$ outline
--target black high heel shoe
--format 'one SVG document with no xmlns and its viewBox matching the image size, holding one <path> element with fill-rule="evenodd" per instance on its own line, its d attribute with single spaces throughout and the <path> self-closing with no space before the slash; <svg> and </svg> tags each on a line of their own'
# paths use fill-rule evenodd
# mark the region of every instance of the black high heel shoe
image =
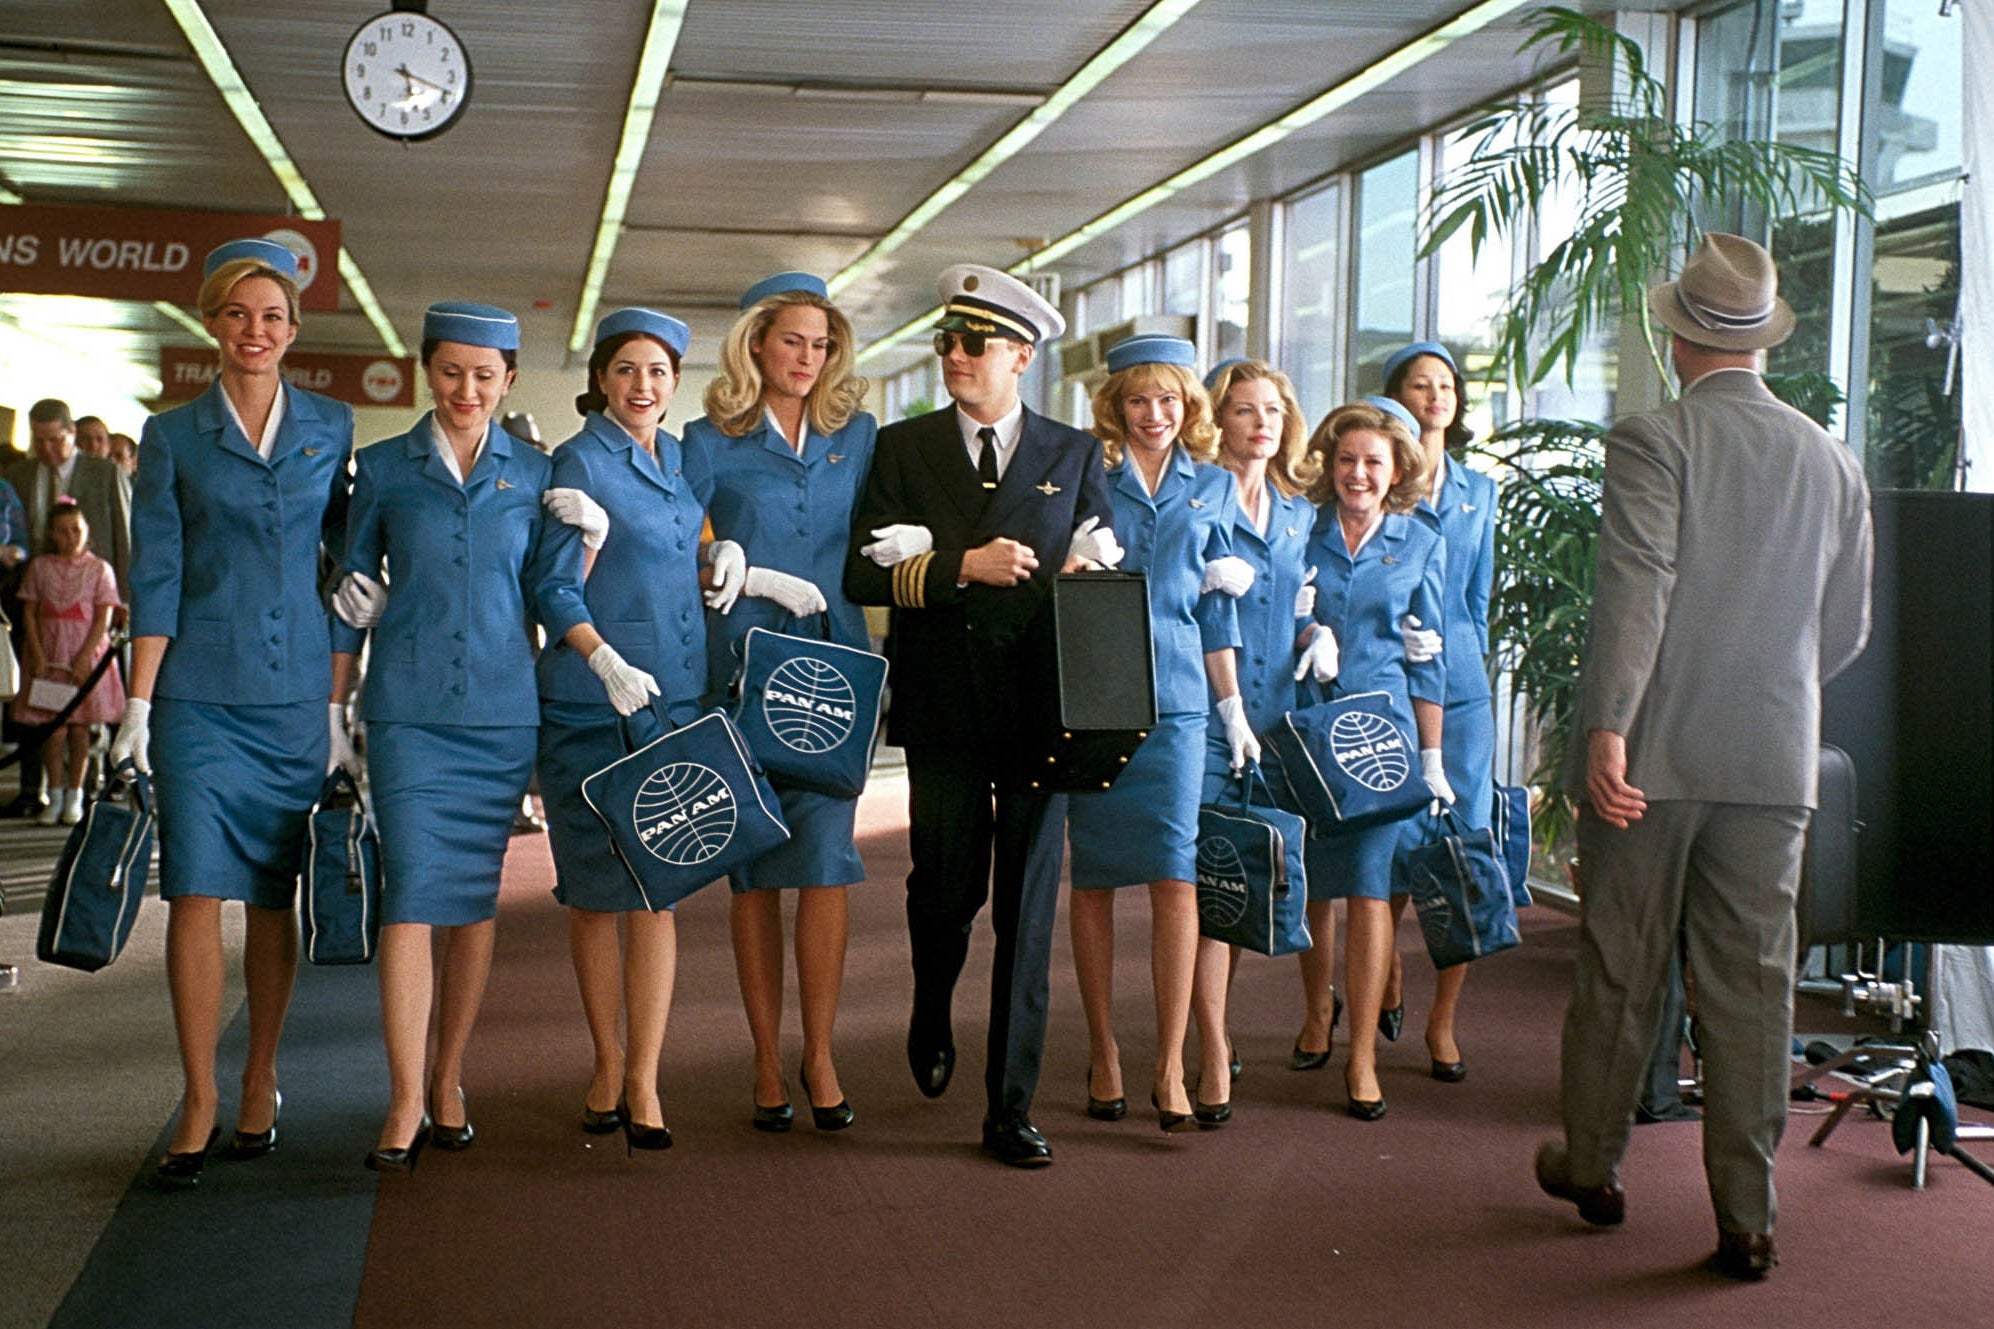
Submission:
<svg viewBox="0 0 1994 1329">
<path fill-rule="evenodd" d="M 277 1126 L 282 1106 L 281 1091 L 273 1091 L 273 1110 L 271 1124 L 263 1132 L 247 1133 L 238 1129 L 232 1132 L 230 1140 L 220 1151 L 219 1157 L 228 1161 L 245 1161 L 257 1158 L 269 1153 L 276 1147 L 278 1134 Z"/>
<path fill-rule="evenodd" d="M 799 1078 L 810 1106 L 813 1124 L 818 1131 L 837 1131 L 845 1129 L 853 1124 L 856 1115 L 847 1098 L 830 1107 L 818 1107 L 812 1098 L 806 1069 L 799 1067 Z"/>
<path fill-rule="evenodd" d="M 619 1102 L 617 1111 L 626 1142 L 626 1156 L 630 1155 L 634 1150 L 660 1151 L 672 1148 L 673 1140 L 669 1128 L 663 1125 L 653 1126 L 642 1125 L 635 1122 L 626 1103 Z"/>
<path fill-rule="evenodd" d="M 1329 1063 L 1333 1051 L 1335 1030 L 1343 1013 L 1344 1003 L 1339 993 L 1332 990 L 1332 1018 L 1330 1022 L 1330 1036 L 1324 1049 L 1319 1052 L 1305 1051 L 1297 1040 L 1291 1053 L 1289 1069 L 1296 1071 L 1312 1071 L 1321 1069 Z"/>
<path fill-rule="evenodd" d="M 1229 1100 L 1216 1104 L 1208 1104 L 1194 1099 L 1192 1115 L 1198 1128 L 1202 1130 L 1220 1129 L 1232 1119 L 1232 1109 Z"/>
<path fill-rule="evenodd" d="M 212 1128 L 205 1144 L 198 1150 L 179 1152 L 168 1151 L 156 1166 L 154 1172 L 155 1181 L 163 1189 L 173 1191 L 190 1189 L 199 1184 L 209 1154 L 219 1138 L 220 1130 L 218 1125 Z"/>
<path fill-rule="evenodd" d="M 783 1103 L 772 1106 L 766 1106 L 758 1102 L 754 1102 L 752 1122 L 754 1129 L 768 1133 L 784 1133 L 791 1130 L 794 1118 L 793 1108 L 788 1098 L 786 1083 L 782 1088 L 785 1096 Z"/>
<path fill-rule="evenodd" d="M 420 1154 L 428 1141 L 432 1128 L 431 1119 L 425 1114 L 407 1145 L 399 1148 L 374 1148 L 363 1160 L 364 1166 L 373 1171 L 412 1174 Z"/>
<path fill-rule="evenodd" d="M 1401 1035 L 1404 1018 L 1404 1004 L 1402 998 L 1397 1005 L 1387 1010 L 1381 1010 L 1378 1019 L 1378 1031 L 1388 1041 L 1396 1043 Z"/>
<path fill-rule="evenodd" d="M 467 1103 L 461 1085 L 457 1091 L 461 1106 L 465 1108 L 466 1121 L 460 1126 L 447 1126 L 440 1123 L 433 1124 L 430 1133 L 431 1142 L 439 1149 L 452 1152 L 460 1152 L 471 1147 L 475 1137 L 475 1131 L 468 1119 Z"/>
<path fill-rule="evenodd" d="M 1151 1097 L 1152 1106 L 1157 1110 L 1160 1129 L 1166 1133 L 1179 1133 L 1197 1128 L 1193 1114 L 1175 1112 L 1162 1107 L 1157 1093 L 1153 1089 Z"/>
<path fill-rule="evenodd" d="M 585 1097 L 583 1110 L 581 1116 L 581 1128 L 587 1133 L 594 1135 L 605 1135 L 617 1133 L 622 1127 L 621 1107 L 603 1111 L 594 1109 L 588 1105 Z"/>
</svg>

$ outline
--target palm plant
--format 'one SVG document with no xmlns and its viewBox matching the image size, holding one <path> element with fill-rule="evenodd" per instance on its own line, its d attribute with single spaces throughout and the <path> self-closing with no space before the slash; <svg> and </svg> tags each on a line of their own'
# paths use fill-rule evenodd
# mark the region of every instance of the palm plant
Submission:
<svg viewBox="0 0 1994 1329">
<path fill-rule="evenodd" d="M 1596 66 L 1615 95 L 1558 106 L 1525 100 L 1487 107 L 1464 131 L 1471 153 L 1438 183 L 1425 219 L 1422 258 L 1463 232 L 1477 257 L 1483 246 L 1541 232 L 1550 213 L 1570 218 L 1570 232 L 1518 278 L 1495 328 L 1490 380 L 1534 387 L 1562 364 L 1567 383 L 1594 337 L 1623 318 L 1636 321 L 1661 381 L 1669 380 L 1645 300 L 1648 283 L 1695 240 L 1699 204 L 1742 201 L 1768 217 L 1842 207 L 1868 216 L 1869 196 L 1858 176 L 1833 153 L 1762 139 L 1728 139 L 1711 125 L 1679 123 L 1670 116 L 1667 88 L 1648 71 L 1638 44 L 1575 10 L 1553 6 L 1531 16 L 1522 50 L 1537 49 L 1561 61 L 1576 56 Z M 1500 482 L 1496 584 L 1491 609 L 1492 663 L 1512 672 L 1536 732 L 1539 754 L 1530 781 L 1544 791 L 1538 816 L 1546 847 L 1569 827 L 1573 811 L 1558 778 L 1571 744 L 1576 686 L 1594 583 L 1605 426 L 1584 421 L 1522 420 L 1476 448 L 1496 463 Z M 1840 397 L 1823 373 L 1784 375 L 1774 388 L 1823 421 Z"/>
</svg>

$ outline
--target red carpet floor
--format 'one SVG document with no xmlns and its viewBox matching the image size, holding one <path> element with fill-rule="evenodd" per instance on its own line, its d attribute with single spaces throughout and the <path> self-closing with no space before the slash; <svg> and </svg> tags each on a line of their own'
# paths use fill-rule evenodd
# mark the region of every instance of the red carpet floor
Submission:
<svg viewBox="0 0 1994 1329">
<path fill-rule="evenodd" d="M 1057 1152 L 1052 1169 L 1024 1174 L 987 1162 L 977 1151 L 989 934 L 982 923 L 956 1008 L 963 1062 L 949 1095 L 932 1103 L 916 1095 L 901 1054 L 910 989 L 902 909 L 904 786 L 886 781 L 866 801 L 868 885 L 854 890 L 852 939 L 837 1051 L 858 1124 L 838 1136 L 811 1130 L 797 1083 L 798 1126 L 786 1137 L 751 1130 L 749 1044 L 733 977 L 723 886 L 681 906 L 678 995 L 666 1048 L 665 1105 L 676 1148 L 627 1159 L 619 1137 L 587 1137 L 577 1127 L 589 1056 L 543 839 L 514 842 L 491 992 L 472 1051 L 467 1089 L 478 1142 L 464 1155 L 425 1154 L 415 1175 L 381 1182 L 355 1323 L 364 1326 L 438 1325 L 1541 1325 L 1691 1326 L 1884 1320 L 1911 1325 L 1990 1323 L 1994 1190 L 1951 1161 L 1935 1160 L 1929 1190 L 1914 1193 L 1879 1121 L 1849 1120 L 1823 1150 L 1805 1146 L 1815 1120 L 1796 1115 L 1780 1154 L 1782 1268 L 1765 1284 L 1736 1286 L 1699 1269 L 1714 1240 L 1694 1125 L 1643 1127 L 1629 1163 L 1630 1219 L 1622 1230 L 1597 1233 L 1536 1191 L 1529 1172 L 1533 1144 L 1555 1126 L 1556 1045 L 1574 946 L 1571 919 L 1530 910 L 1523 948 L 1477 965 L 1461 1019 L 1470 1080 L 1451 1087 L 1429 1080 L 1419 1032 L 1428 969 L 1411 925 L 1400 934 L 1411 978 L 1406 1040 L 1383 1053 L 1389 1117 L 1367 1125 L 1342 1115 L 1341 1054 L 1324 1073 L 1285 1070 L 1299 1007 L 1294 962 L 1246 959 L 1232 1017 L 1245 1072 L 1235 1089 L 1235 1122 L 1221 1131 L 1166 1138 L 1144 1111 L 1111 1125 L 1083 1117 L 1085 1038 L 1062 921 L 1053 972 L 1053 1031 L 1035 1117 Z M 1146 898 L 1121 894 L 1116 1010 L 1132 1107 L 1144 1097 L 1154 1034 L 1148 995 Z M 1802 1027 L 1828 1028 L 1832 1010 L 1803 1006 Z M 791 981 L 787 1060 L 801 1049 Z"/>
</svg>

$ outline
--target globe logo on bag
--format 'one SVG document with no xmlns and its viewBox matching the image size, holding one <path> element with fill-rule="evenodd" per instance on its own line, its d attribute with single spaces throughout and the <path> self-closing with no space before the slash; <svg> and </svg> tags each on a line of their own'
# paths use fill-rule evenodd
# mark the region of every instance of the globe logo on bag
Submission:
<svg viewBox="0 0 1994 1329">
<path fill-rule="evenodd" d="M 702 764 L 680 761 L 654 771 L 637 789 L 632 802 L 633 822 L 641 844 L 655 857 L 674 867 L 693 867 L 718 855 L 732 839 L 738 820 L 733 794 L 719 773 Z"/>
<path fill-rule="evenodd" d="M 1232 927 L 1243 918 L 1248 902 L 1246 869 L 1235 846 L 1223 837 L 1216 836 L 1199 841 L 1196 852 L 1197 896 L 1199 913 L 1202 920 L 1216 927 Z"/>
<path fill-rule="evenodd" d="M 808 756 L 832 751 L 850 737 L 856 721 L 856 698 L 854 689 L 843 673 L 822 659 L 800 656 L 782 662 L 772 671 L 763 689 L 762 710 L 770 732 L 788 748 Z"/>
<path fill-rule="evenodd" d="M 1382 794 L 1395 790 L 1405 782 L 1411 771 L 1404 736 L 1389 719 L 1367 712 L 1353 710 L 1337 715 L 1330 725 L 1329 738 L 1332 755 L 1339 766 L 1366 789 Z"/>
</svg>

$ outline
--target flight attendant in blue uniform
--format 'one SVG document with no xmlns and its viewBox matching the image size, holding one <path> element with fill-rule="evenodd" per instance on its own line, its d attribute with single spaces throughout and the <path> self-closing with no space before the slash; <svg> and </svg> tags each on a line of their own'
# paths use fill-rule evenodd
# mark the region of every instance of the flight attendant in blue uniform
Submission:
<svg viewBox="0 0 1994 1329">
<path fill-rule="evenodd" d="M 1239 498 L 1230 548 L 1254 570 L 1253 584 L 1235 603 L 1240 644 L 1237 656 L 1238 683 L 1247 721 L 1256 737 L 1269 731 L 1296 702 L 1297 629 L 1312 614 L 1315 592 L 1305 553 L 1316 515 L 1307 493 L 1321 473 L 1321 460 L 1307 451 L 1307 433 L 1288 377 L 1261 361 L 1233 360 L 1214 368 L 1206 377 L 1219 431 L 1219 464 L 1232 474 Z M 1225 1023 L 1228 986 L 1239 957 L 1237 948 L 1201 938 L 1192 1003 L 1201 1041 L 1199 1093 L 1206 1104 L 1229 1101 L 1232 1056 Z M 1225 720 L 1214 707 L 1207 724 L 1202 802 L 1216 803 L 1236 784 Z M 1315 1067 L 1326 1062 L 1332 1012 L 1325 1006 L 1296 1044 L 1324 1049 L 1307 1057 Z"/>
<path fill-rule="evenodd" d="M 1404 419 L 1368 403 L 1353 403 L 1333 411 L 1311 436 L 1310 449 L 1325 459 L 1325 474 L 1316 492 L 1323 498 L 1306 557 L 1320 571 L 1313 621 L 1298 634 L 1299 669 L 1321 683 L 1336 682 L 1338 693 L 1389 692 L 1398 724 L 1417 735 L 1422 775 L 1437 799 L 1453 801 L 1440 765 L 1446 672 L 1437 655 L 1409 661 L 1400 625 L 1409 614 L 1431 628 L 1440 624 L 1447 552 L 1439 535 L 1410 514 L 1425 486 L 1424 457 Z M 1395 937 L 1390 902 L 1391 871 L 1402 828 L 1389 824 L 1307 843 L 1309 892 L 1346 900 L 1345 975 L 1352 1017 L 1350 1059 L 1345 1072 L 1349 1114 L 1373 1122 L 1387 1110 L 1376 1072 L 1377 1021 Z M 1332 917 L 1326 908 L 1311 913 L 1314 946 L 1327 951 L 1335 945 Z M 1307 1009 L 1316 1010 L 1328 997 L 1310 992 Z"/>
<path fill-rule="evenodd" d="M 1110 789 L 1069 795 L 1068 828 L 1071 851 L 1071 929 L 1078 983 L 1089 1031 L 1088 1115 L 1114 1121 L 1126 1111 L 1112 1011 L 1115 888 L 1147 883 L 1151 908 L 1152 969 L 1158 1037 L 1152 1097 L 1165 1131 L 1221 1126 L 1230 1116 L 1229 1099 L 1192 1104 L 1184 1081 L 1183 1051 L 1199 942 L 1195 881 L 1198 799 L 1203 782 L 1206 722 L 1216 696 L 1233 767 L 1259 755 L 1236 680 L 1234 654 L 1239 643 L 1234 600 L 1256 581 L 1250 564 L 1230 553 L 1239 504 L 1233 476 L 1216 466 L 1217 434 L 1204 390 L 1194 374 L 1195 348 L 1181 337 L 1139 335 L 1117 342 L 1106 354 L 1109 376 L 1093 396 L 1094 432 L 1102 440 L 1113 506 L 1112 530 L 1126 544 L 1120 567 L 1146 573 L 1159 720 Z"/>
<path fill-rule="evenodd" d="M 1449 551 L 1443 611 L 1444 637 L 1422 626 L 1409 626 L 1404 634 L 1409 657 L 1439 648 L 1447 666 L 1443 758 L 1448 782 L 1457 795 L 1455 813 L 1475 830 L 1488 828 L 1493 811 L 1495 720 L 1486 664 L 1495 551 L 1496 485 L 1490 478 L 1447 455 L 1473 437 L 1462 421 L 1467 404 L 1453 356 L 1438 342 L 1417 342 L 1396 351 L 1385 363 L 1386 397 L 1407 409 L 1415 419 L 1431 479 L 1414 515 L 1440 533 Z M 1433 1079 L 1459 1083 L 1468 1073 L 1455 1036 L 1455 1017 L 1468 966 L 1463 964 L 1439 971 L 1425 1033 Z M 1383 1009 L 1389 1035 L 1395 1035 L 1403 1010 L 1401 957 L 1396 953 Z M 1405 822 L 1402 850 L 1415 847 L 1425 838 L 1421 818 Z M 1394 896 L 1394 915 L 1402 914 L 1408 896 Z"/>
<path fill-rule="evenodd" d="M 686 426 L 686 446 L 702 450 L 713 472 L 712 531 L 743 546 L 749 567 L 740 601 L 708 617 L 709 686 L 720 694 L 738 672 L 741 644 L 751 627 L 816 636 L 818 615 L 827 615 L 831 640 L 861 650 L 870 648 L 864 611 L 843 593 L 843 569 L 860 488 L 871 463 L 877 431 L 875 418 L 860 409 L 867 383 L 853 374 L 854 340 L 850 322 L 829 300 L 823 281 L 810 274 L 785 271 L 758 282 L 741 297 L 741 315 L 722 344 L 720 375 L 705 390 L 706 415 Z M 866 872 L 853 843 L 857 802 L 774 784 L 792 838 L 732 875 L 731 926 L 737 973 L 755 1052 L 754 1126 L 767 1132 L 787 1131 L 794 1117 L 782 1073 L 780 1043 L 784 990 L 781 891 L 796 888 L 795 950 L 803 1033 L 802 1081 L 818 1129 L 844 1129 L 854 1117 L 839 1081 L 831 1049 L 848 939 L 847 886 L 863 881 Z"/>
<path fill-rule="evenodd" d="M 380 833 L 384 883 L 379 968 L 391 1101 L 376 1147 L 364 1161 L 376 1171 L 409 1171 L 425 1142 L 450 1150 L 469 1148 L 473 1135 L 462 1088 L 463 1059 L 490 972 L 501 871 L 513 820 L 532 771 L 539 708 L 534 681 L 533 619 L 556 639 L 582 621 L 581 546 L 575 530 L 544 515 L 541 504 L 553 464 L 500 428 L 493 417 L 514 379 L 519 326 L 511 314 L 491 306 L 451 301 L 426 310 L 420 357 L 435 405 L 409 432 L 358 452 L 335 646 L 350 661 L 373 628 L 361 714 L 367 725 L 371 792 Z M 369 606 L 355 607 L 355 588 L 368 592 Z"/>
<path fill-rule="evenodd" d="M 230 1157 L 254 1158 L 276 1146 L 279 1105 L 276 1055 L 296 972 L 298 931 L 292 904 L 310 809 L 332 759 L 353 763 L 341 706 L 327 704 L 345 691 L 335 673 L 317 575 L 322 543 L 337 550 L 346 507 L 353 418 L 349 407 L 283 383 L 279 364 L 298 331 L 295 257 L 281 244 L 251 238 L 222 245 L 207 257 L 198 304 L 221 355 L 220 373 L 203 396 L 147 421 L 132 503 L 132 674 L 126 713 L 110 755 L 156 773 L 161 894 L 168 901 L 167 968 L 185 1085 L 179 1120 L 155 1176 L 168 1188 L 193 1186 L 218 1135 L 215 1060 L 223 987 L 222 902 L 243 901 L 249 1038 Z"/>
<path fill-rule="evenodd" d="M 555 450 L 548 509 L 579 529 L 589 550 L 584 623 L 543 654 L 538 667 L 542 713 L 538 769 L 556 870 L 555 897 L 568 908 L 570 950 L 593 1048 L 593 1076 L 583 1098 L 582 1129 L 599 1135 L 622 1128 L 631 1147 L 657 1150 L 672 1144 L 660 1102 L 659 1067 L 676 974 L 676 927 L 672 911 L 651 909 L 580 790 L 581 780 L 626 754 L 617 718 L 660 702 L 674 725 L 697 719 L 706 685 L 706 627 L 700 587 L 701 531 L 712 487 L 700 449 L 686 449 L 662 426 L 690 337 L 685 323 L 659 311 L 628 307 L 598 322 L 585 390 L 576 400 L 584 428 Z M 711 551 L 732 573 L 730 590 L 739 591 L 740 551 L 730 546 Z"/>
</svg>

